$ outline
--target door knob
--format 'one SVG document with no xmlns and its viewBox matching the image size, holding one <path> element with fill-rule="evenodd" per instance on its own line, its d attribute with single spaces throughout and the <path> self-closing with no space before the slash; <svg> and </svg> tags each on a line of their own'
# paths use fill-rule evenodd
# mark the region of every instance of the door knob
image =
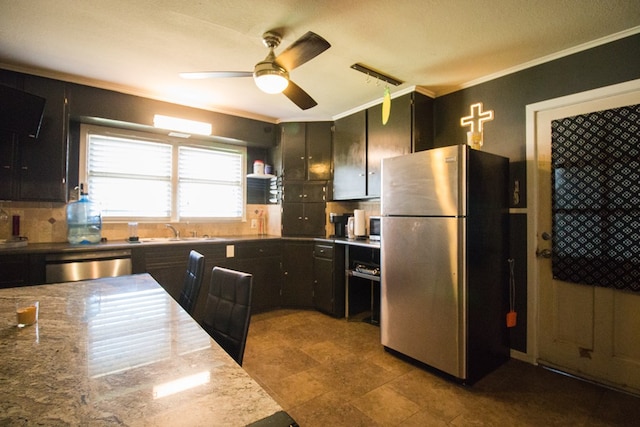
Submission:
<svg viewBox="0 0 640 427">
<path fill-rule="evenodd" d="M 550 233 L 545 231 L 546 232 L 543 232 L 541 236 L 543 240 L 547 241 L 552 239 L 550 238 L 552 237 Z"/>
<path fill-rule="evenodd" d="M 552 251 L 549 249 L 545 249 L 541 250 L 537 249 L 536 252 L 536 256 L 540 258 L 551 258 L 552 256 Z"/>
</svg>

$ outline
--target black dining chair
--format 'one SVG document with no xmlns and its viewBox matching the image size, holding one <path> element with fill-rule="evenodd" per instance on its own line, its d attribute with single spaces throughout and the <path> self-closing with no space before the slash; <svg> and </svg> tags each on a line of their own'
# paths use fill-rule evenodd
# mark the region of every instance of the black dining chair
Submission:
<svg viewBox="0 0 640 427">
<path fill-rule="evenodd" d="M 219 345 L 241 366 L 243 358 L 250 320 L 253 276 L 250 274 L 220 267 L 213 267 L 204 318 L 201 325 Z"/>
<path fill-rule="evenodd" d="M 183 288 L 179 297 L 178 302 L 188 314 L 192 314 L 196 302 L 199 294 L 204 272 L 204 256 L 195 250 L 191 250 L 188 259 Z"/>
</svg>

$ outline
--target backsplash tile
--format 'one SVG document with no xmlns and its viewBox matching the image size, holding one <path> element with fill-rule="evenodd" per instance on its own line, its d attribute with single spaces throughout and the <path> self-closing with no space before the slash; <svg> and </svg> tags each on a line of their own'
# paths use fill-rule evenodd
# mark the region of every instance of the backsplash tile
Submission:
<svg viewBox="0 0 640 427">
<path fill-rule="evenodd" d="M 67 242 L 66 205 L 59 203 L 21 202 L 3 202 L 0 206 L 8 215 L 8 220 L 0 220 L 0 239 L 10 239 L 12 235 L 12 215 L 20 215 L 20 235 L 28 238 L 29 242 L 34 243 Z M 281 211 L 279 205 L 247 205 L 247 222 L 185 223 L 172 223 L 180 232 L 180 236 L 191 237 L 195 232 L 197 236 L 241 236 L 258 235 L 259 229 L 251 229 L 251 219 L 258 218 L 261 209 L 265 217 L 266 231 L 268 235 L 277 236 L 281 235 Z M 139 237 L 170 237 L 172 232 L 162 223 L 149 223 L 139 222 L 138 231 Z M 108 223 L 103 224 L 102 236 L 111 241 L 128 239 L 128 223 Z"/>
</svg>

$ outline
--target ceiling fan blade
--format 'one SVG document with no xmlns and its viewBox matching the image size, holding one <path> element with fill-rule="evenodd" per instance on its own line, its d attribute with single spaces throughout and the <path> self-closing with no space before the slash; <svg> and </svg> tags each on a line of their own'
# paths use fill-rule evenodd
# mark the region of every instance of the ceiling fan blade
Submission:
<svg viewBox="0 0 640 427">
<path fill-rule="evenodd" d="M 288 71 L 290 71 L 312 59 L 331 47 L 330 43 L 320 36 L 310 31 L 309 31 L 293 43 L 290 46 L 277 56 L 276 62 Z"/>
<path fill-rule="evenodd" d="M 190 79 L 195 79 L 218 78 L 244 77 L 253 77 L 253 71 L 206 71 L 204 72 L 184 72 L 179 74 L 181 78 Z"/>
<path fill-rule="evenodd" d="M 312 98 L 306 92 L 293 82 L 290 79 L 288 85 L 282 93 L 303 110 L 306 110 L 313 107 L 317 105 L 317 102 Z"/>
</svg>

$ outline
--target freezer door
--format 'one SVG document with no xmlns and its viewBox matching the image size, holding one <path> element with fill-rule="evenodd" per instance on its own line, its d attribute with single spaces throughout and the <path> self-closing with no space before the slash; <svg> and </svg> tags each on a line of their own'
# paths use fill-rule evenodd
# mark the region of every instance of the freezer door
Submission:
<svg viewBox="0 0 640 427">
<path fill-rule="evenodd" d="M 465 379 L 466 373 L 465 307 L 466 297 L 464 284 L 465 276 L 461 268 L 464 263 L 464 256 L 460 252 L 463 243 L 458 238 L 464 229 L 465 218 L 382 217 L 381 259 L 381 340 L 383 345 L 459 378 Z"/>
<path fill-rule="evenodd" d="M 466 164 L 466 151 L 463 146 L 449 146 L 382 160 L 381 215 L 413 216 L 460 216 L 465 215 L 465 210 L 463 194 L 460 184 L 465 182 L 464 172 L 465 168 L 459 166 Z"/>
</svg>

